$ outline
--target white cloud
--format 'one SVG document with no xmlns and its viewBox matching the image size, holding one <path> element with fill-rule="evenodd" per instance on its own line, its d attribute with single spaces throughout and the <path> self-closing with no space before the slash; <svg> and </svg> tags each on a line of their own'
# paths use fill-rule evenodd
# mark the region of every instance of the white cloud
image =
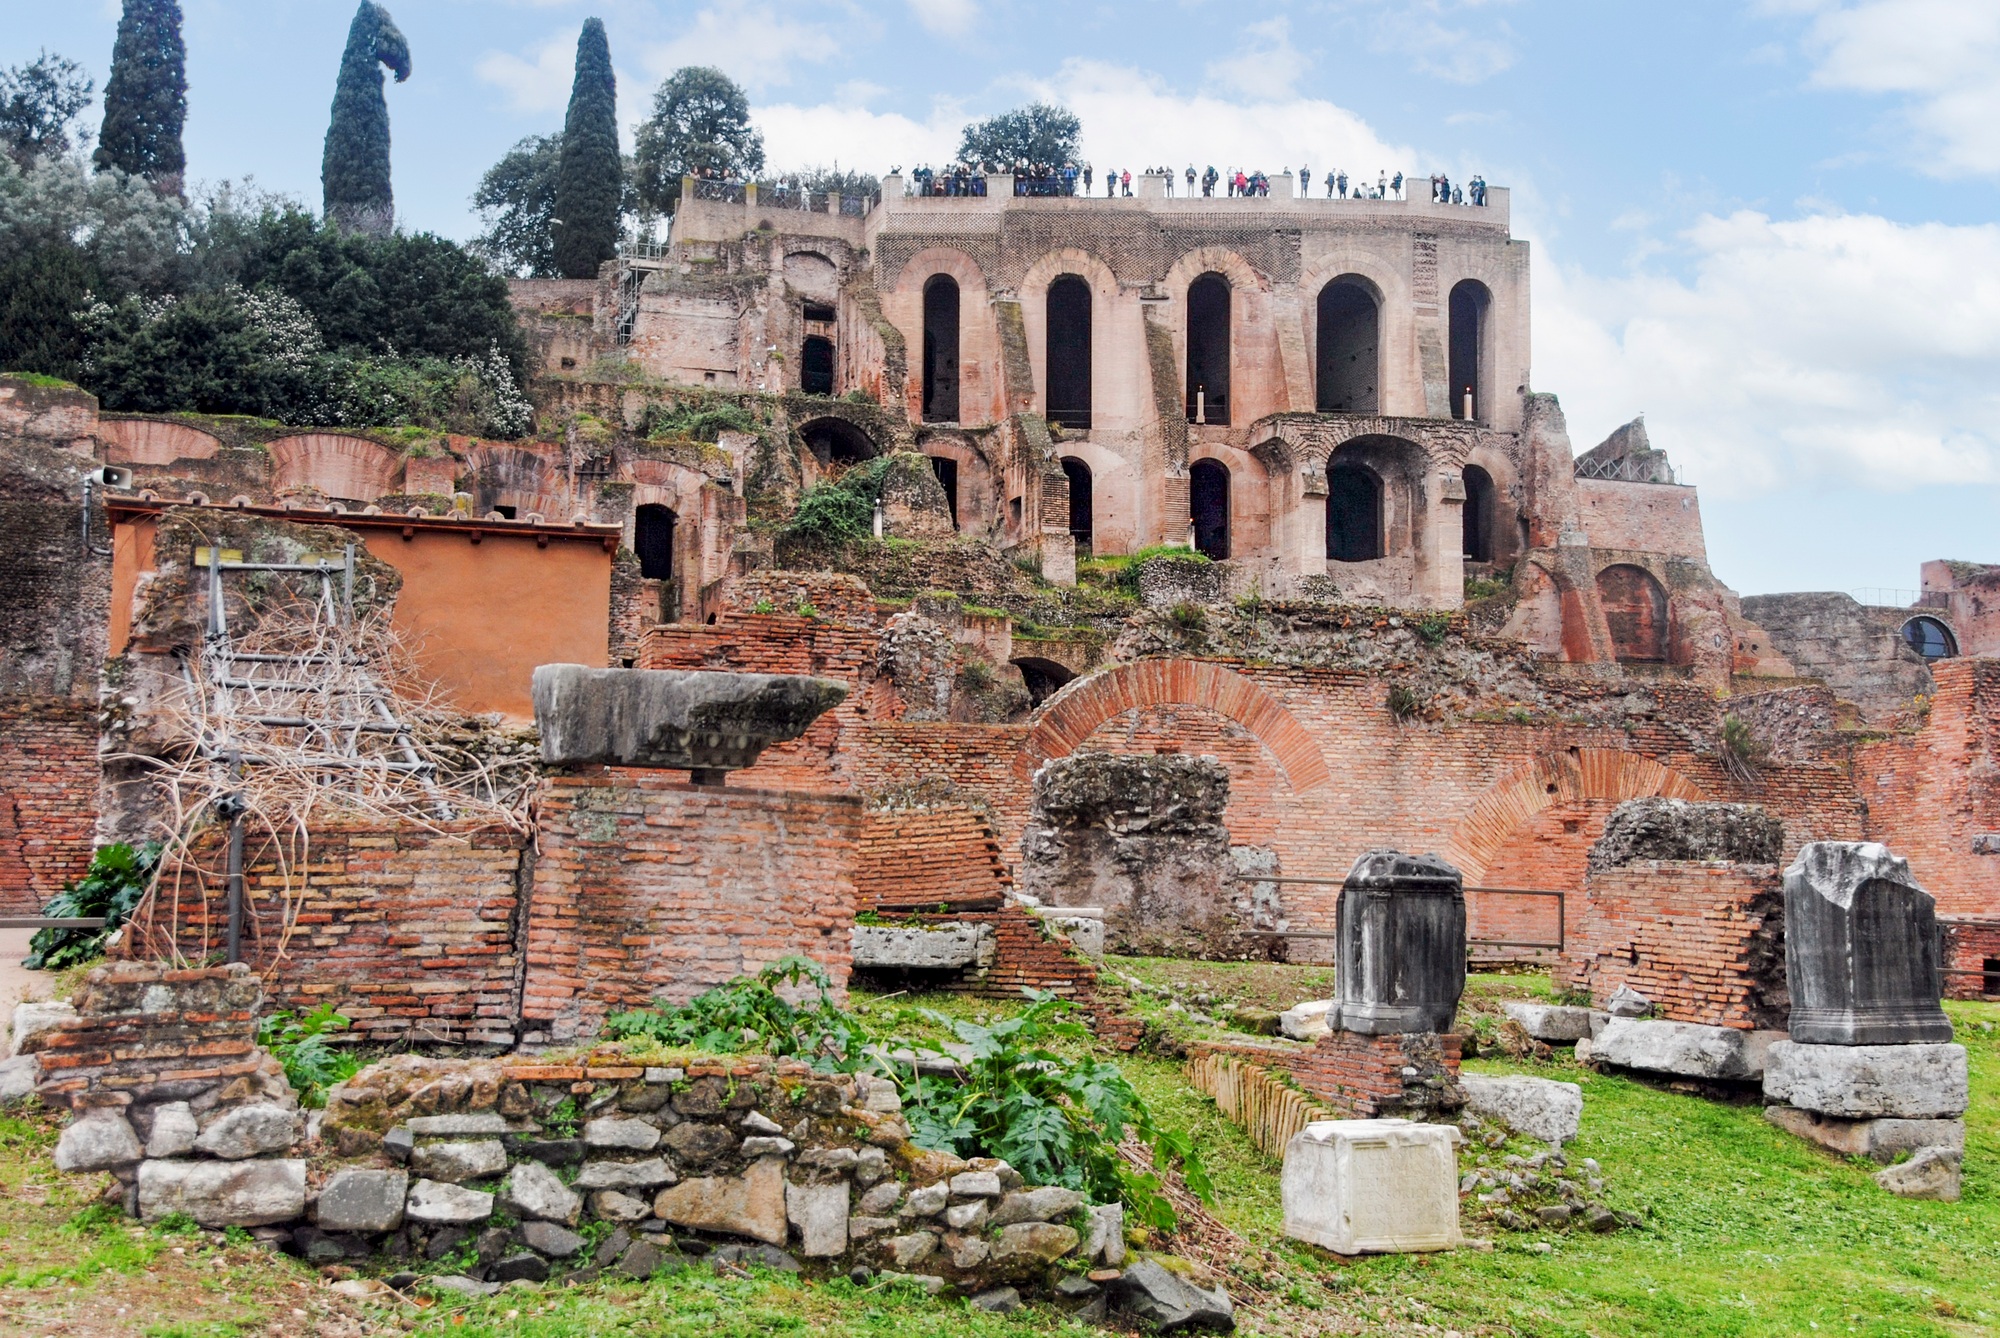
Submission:
<svg viewBox="0 0 2000 1338">
<path fill-rule="evenodd" d="M 1496 8 L 1508 0 L 1400 0 L 1382 7 L 1372 20 L 1369 48 L 1375 53 L 1401 56 L 1423 72 L 1452 83 L 1476 84 L 1511 67 L 1517 58 L 1512 30 L 1500 19 L 1475 24 L 1463 11 Z"/>
<path fill-rule="evenodd" d="M 830 27 L 786 17 L 795 7 L 764 0 L 717 0 L 697 13 L 690 24 L 673 40 L 646 47 L 642 60 L 657 81 L 686 65 L 707 65 L 720 68 L 753 93 L 789 83 L 796 65 L 827 62 L 840 54 L 840 45 Z"/>
<path fill-rule="evenodd" d="M 1218 83 L 1252 99 L 1263 100 L 1290 96 L 1310 65 L 1310 59 L 1292 45 L 1289 20 L 1283 15 L 1245 27 L 1243 40 L 1236 51 L 1226 58 L 1209 64 L 1205 71 L 1210 83 Z"/>
<path fill-rule="evenodd" d="M 1542 262 L 1536 267 L 1536 384 L 1562 397 L 1579 451 L 1643 409 L 1651 435 L 1698 483 L 1720 496 L 1751 496 L 1802 481 L 1898 489 L 1928 484 L 2000 482 L 2000 391 L 1991 371 L 2000 361 L 2000 226 L 1906 225 L 1875 216 L 1822 213 L 1782 222 L 1748 211 L 1703 219 L 1679 239 L 1692 259 L 1688 282 L 1649 273 L 1599 280 Z"/>
<path fill-rule="evenodd" d="M 493 51 L 481 57 L 475 68 L 480 79 L 501 89 L 515 109 L 523 111 L 550 111 L 566 107 L 573 80 L 576 37 L 571 34 L 552 37 L 531 52 L 527 58 L 512 53 Z"/>
<path fill-rule="evenodd" d="M 945 36 L 961 36 L 969 30 L 978 17 L 978 7 L 974 0 L 909 0 L 909 6 L 923 27 L 934 34 Z"/>
<path fill-rule="evenodd" d="M 908 168 L 924 162 L 939 164 L 951 161 L 968 116 L 957 103 L 939 102 L 923 121 L 896 113 L 877 113 L 856 100 L 809 106 L 778 104 L 756 108 L 752 119 L 764 137 L 767 162 L 776 170 L 839 164 L 848 168 L 880 174 L 895 166 Z"/>
<path fill-rule="evenodd" d="M 1921 150 L 1924 170 L 1943 176 L 2000 173 L 2000 5 L 1988 0 L 1865 0 L 1853 4 L 1780 0 L 1779 8 L 1813 13 L 1805 44 L 1818 61 L 1812 83 L 1821 87 L 1906 97 L 1903 117 Z"/>
</svg>

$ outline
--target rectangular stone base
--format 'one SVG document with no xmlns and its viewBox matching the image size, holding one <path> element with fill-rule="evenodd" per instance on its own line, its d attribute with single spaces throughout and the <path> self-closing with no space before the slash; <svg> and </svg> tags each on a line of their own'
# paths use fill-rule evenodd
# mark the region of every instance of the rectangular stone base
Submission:
<svg viewBox="0 0 2000 1338">
<path fill-rule="evenodd" d="M 1399 1119 L 1315 1122 L 1294 1136 L 1286 1147 L 1281 1183 L 1285 1234 L 1343 1254 L 1421 1252 L 1452 1249 L 1461 1244 L 1455 1149 L 1461 1135 L 1452 1126 L 1419 1124 Z"/>
<path fill-rule="evenodd" d="M 1786 1041 L 1772 1046 L 1764 1079 L 1766 1101 L 1845 1119 L 1949 1119 L 1964 1115 L 1969 1099 L 1967 1056 L 1963 1045 L 1938 1043 L 1877 1046 L 1817 1045 Z"/>
<path fill-rule="evenodd" d="M 1592 1018 L 1590 1009 L 1578 1006 L 1509 1001 L 1501 1005 L 1509 1018 L 1518 1023 L 1533 1039 L 1549 1043 L 1570 1043 L 1592 1036 Z"/>
<path fill-rule="evenodd" d="M 1965 1130 L 1963 1119 L 1913 1119 L 1893 1118 L 1851 1119 L 1828 1116 L 1790 1106 L 1773 1106 L 1765 1108 L 1765 1118 L 1780 1128 L 1841 1155 L 1866 1157 L 1883 1164 L 1891 1163 L 1898 1154 L 1926 1147 L 1944 1148 L 1963 1155 Z"/>
<path fill-rule="evenodd" d="M 1698 1079 L 1726 1081 L 1753 1081 L 1763 1076 L 1767 1052 L 1784 1037 L 1782 1032 L 1704 1026 L 1698 1024 L 1613 1017 L 1590 1045 L 1590 1059 L 1618 1067 Z"/>
</svg>

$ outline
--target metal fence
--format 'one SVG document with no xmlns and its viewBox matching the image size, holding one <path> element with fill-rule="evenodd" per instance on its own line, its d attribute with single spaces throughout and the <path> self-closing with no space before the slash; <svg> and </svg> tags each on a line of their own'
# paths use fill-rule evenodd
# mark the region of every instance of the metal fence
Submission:
<svg viewBox="0 0 2000 1338">
<path fill-rule="evenodd" d="M 1467 948 L 1517 948 L 1562 951 L 1566 948 L 1566 893 L 1559 890 L 1467 886 L 1462 889 L 1469 896 L 1506 897 L 1552 899 L 1556 902 L 1555 936 L 1553 940 L 1491 938 L 1468 934 Z M 1345 886 L 1346 878 L 1286 876 L 1261 876 L 1253 874 L 1238 874 L 1237 883 L 1288 885 Z M 1239 930 L 1244 937 L 1269 937 L 1290 940 L 1332 940 L 1338 937 L 1337 931 L 1325 930 Z"/>
</svg>

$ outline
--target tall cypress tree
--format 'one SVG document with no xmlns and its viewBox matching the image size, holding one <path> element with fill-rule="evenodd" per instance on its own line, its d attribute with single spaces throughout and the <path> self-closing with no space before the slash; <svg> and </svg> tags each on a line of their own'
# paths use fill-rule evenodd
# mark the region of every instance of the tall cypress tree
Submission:
<svg viewBox="0 0 2000 1338">
<path fill-rule="evenodd" d="M 563 133 L 555 207 L 555 257 L 558 270 L 567 279 L 595 278 L 601 263 L 617 254 L 624 176 L 616 123 L 616 87 L 605 29 L 600 18 L 586 19 L 578 43 L 572 92 Z"/>
<path fill-rule="evenodd" d="M 394 209 L 391 180 L 389 119 L 380 65 L 387 66 L 401 83 L 410 76 L 410 47 L 386 10 L 371 0 L 362 0 L 350 29 L 340 69 L 324 151 L 322 172 L 324 212 L 328 222 L 345 229 L 386 237 L 393 229 Z"/>
<path fill-rule="evenodd" d="M 180 193 L 186 169 L 182 138 L 186 109 L 185 47 L 182 34 L 182 15 L 179 0 L 125 0 L 116 36 L 109 79 L 106 86 L 103 125 L 93 160 L 100 171 L 114 168 L 149 180 L 162 192 Z"/>
</svg>

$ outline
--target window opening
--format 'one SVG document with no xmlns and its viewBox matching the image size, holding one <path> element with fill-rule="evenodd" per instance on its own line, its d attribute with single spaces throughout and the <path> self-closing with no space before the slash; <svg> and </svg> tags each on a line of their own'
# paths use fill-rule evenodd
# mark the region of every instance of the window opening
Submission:
<svg viewBox="0 0 2000 1338">
<path fill-rule="evenodd" d="M 1957 655 L 1955 640 L 1947 627 L 1937 619 L 1928 617 L 1917 617 L 1906 622 L 1902 630 L 1903 638 L 1908 647 L 1929 662 Z"/>
<path fill-rule="evenodd" d="M 1317 407 L 1320 412 L 1378 413 L 1379 309 L 1374 294 L 1357 279 L 1346 277 L 1334 280 L 1321 290 L 1317 305 Z"/>
<path fill-rule="evenodd" d="M 952 523 L 956 530 L 959 524 L 958 501 L 958 462 L 947 457 L 931 456 L 930 461 L 933 472 L 945 494 Z"/>
<path fill-rule="evenodd" d="M 1203 460 L 1191 465 L 1189 473 L 1191 518 L 1196 550 L 1214 560 L 1226 560 L 1230 555 L 1230 524 L 1229 472 L 1225 466 L 1215 460 Z"/>
<path fill-rule="evenodd" d="M 1226 277 L 1209 271 L 1189 285 L 1187 304 L 1187 421 L 1226 425 L 1230 422 L 1231 290 Z"/>
<path fill-rule="evenodd" d="M 1068 481 L 1069 502 L 1068 527 L 1078 553 L 1091 551 L 1094 533 L 1094 520 L 1093 475 L 1087 463 L 1075 457 L 1066 457 L 1061 460 L 1061 466 Z"/>
<path fill-rule="evenodd" d="M 1490 295 L 1484 285 L 1467 279 L 1454 286 L 1449 297 L 1449 374 L 1452 399 L 1450 416 L 1461 419 L 1479 419 L 1487 414 L 1484 357 L 1485 327 Z"/>
<path fill-rule="evenodd" d="M 1668 602 L 1666 592 L 1654 576 L 1640 568 L 1622 564 L 1608 567 L 1597 576 L 1597 586 L 1616 658 L 1619 662 L 1660 663 L 1667 662 Z"/>
<path fill-rule="evenodd" d="M 1047 292 L 1046 349 L 1047 410 L 1050 423 L 1086 431 L 1091 427 L 1092 393 L 1092 305 L 1089 284 L 1080 276 L 1065 273 L 1052 282 Z"/>
<path fill-rule="evenodd" d="M 1463 555 L 1468 560 L 1484 563 L 1493 562 L 1494 517 L 1493 513 L 1495 489 L 1491 476 L 1480 466 L 1469 465 L 1462 471 L 1466 495 L 1463 505 Z"/>
<path fill-rule="evenodd" d="M 1336 463 L 1328 469 L 1327 518 L 1327 558 L 1347 562 L 1368 561 L 1383 557 L 1382 528 L 1383 488 L 1373 471 L 1351 463 Z"/>
<path fill-rule="evenodd" d="M 948 276 L 936 275 L 928 282 L 924 290 L 923 385 L 922 417 L 926 422 L 958 422 L 960 414 L 960 294 L 958 284 Z"/>
<path fill-rule="evenodd" d="M 635 509 L 634 549 L 639 559 L 642 579 L 669 580 L 673 578 L 673 551 L 677 516 L 670 508 L 659 504 L 644 504 Z"/>
<path fill-rule="evenodd" d="M 822 336 L 807 336 L 803 343 L 801 357 L 801 391 L 810 395 L 833 395 L 835 385 L 835 368 L 834 347 L 832 341 Z"/>
</svg>

